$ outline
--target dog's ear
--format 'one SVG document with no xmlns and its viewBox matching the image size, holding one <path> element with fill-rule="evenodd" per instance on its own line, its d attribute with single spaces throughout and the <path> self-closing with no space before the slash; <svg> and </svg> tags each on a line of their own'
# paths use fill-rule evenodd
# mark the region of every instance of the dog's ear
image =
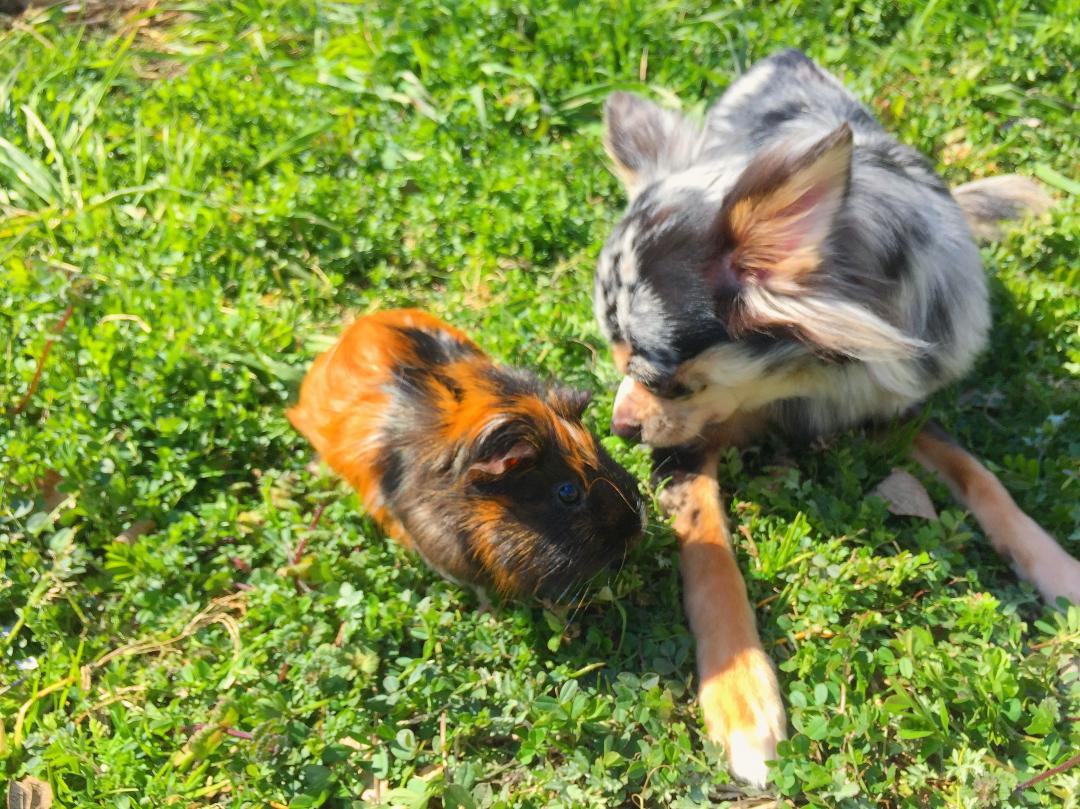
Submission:
<svg viewBox="0 0 1080 809">
<path fill-rule="evenodd" d="M 701 141 L 701 129 L 675 111 L 664 109 L 651 102 L 629 93 L 617 92 L 609 96 L 605 104 L 604 115 L 605 130 L 604 143 L 631 200 L 648 184 L 663 175 L 689 166 L 698 154 Z"/>
<path fill-rule="evenodd" d="M 848 193 L 853 149 L 852 133 L 846 122 L 805 151 L 792 156 L 789 150 L 770 150 L 754 158 L 727 195 L 716 225 L 717 257 L 706 264 L 704 275 L 718 302 L 737 300 L 738 305 L 728 307 L 728 330 L 734 334 L 774 329 L 787 330 L 817 349 L 869 361 L 911 358 L 928 348 L 925 343 L 904 333 L 858 300 L 827 294 L 826 285 L 812 283 L 814 274 L 821 268 L 824 248 Z"/>
<path fill-rule="evenodd" d="M 725 248 L 724 263 L 741 285 L 761 284 L 777 291 L 793 291 L 820 265 L 822 249 L 846 197 L 850 175 L 853 144 L 850 127 L 845 123 L 799 155 L 775 149 L 760 154 L 749 164 L 728 194 L 718 219 L 718 242 Z"/>
</svg>

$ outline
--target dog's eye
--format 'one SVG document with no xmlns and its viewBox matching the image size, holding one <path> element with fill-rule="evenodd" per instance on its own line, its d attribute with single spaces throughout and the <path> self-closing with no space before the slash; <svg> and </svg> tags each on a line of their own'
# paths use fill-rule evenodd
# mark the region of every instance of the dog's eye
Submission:
<svg viewBox="0 0 1080 809">
<path fill-rule="evenodd" d="M 666 386 L 663 381 L 655 381 L 648 379 L 638 379 L 639 382 L 647 391 L 655 396 L 666 398 L 665 394 Z"/>
<path fill-rule="evenodd" d="M 576 484 L 572 482 L 565 482 L 556 487 L 556 496 L 563 505 L 570 506 L 577 504 L 580 501 L 582 493 L 580 487 Z"/>
<path fill-rule="evenodd" d="M 641 384 L 651 393 L 660 398 L 668 400 L 679 400 L 688 398 L 699 392 L 680 382 L 669 380 L 658 382 L 642 381 Z"/>
<path fill-rule="evenodd" d="M 666 398 L 673 399 L 683 399 L 688 398 L 696 393 L 684 384 L 676 382 L 667 389 L 666 394 Z"/>
</svg>

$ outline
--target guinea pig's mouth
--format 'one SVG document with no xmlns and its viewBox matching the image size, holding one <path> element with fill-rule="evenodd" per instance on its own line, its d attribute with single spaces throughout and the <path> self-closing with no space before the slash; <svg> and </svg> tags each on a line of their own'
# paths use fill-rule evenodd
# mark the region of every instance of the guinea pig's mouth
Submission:
<svg viewBox="0 0 1080 809">
<path fill-rule="evenodd" d="M 550 582 L 551 587 L 543 587 L 538 594 L 542 597 L 551 597 L 560 602 L 558 593 L 566 590 L 568 586 L 575 599 L 592 589 L 596 582 L 609 579 L 618 574 L 626 563 L 630 550 L 643 537 L 647 524 L 647 507 L 643 499 L 637 502 L 636 520 L 633 525 L 624 525 L 623 530 L 611 539 L 593 548 L 593 552 L 573 559 L 565 573 L 555 581 Z M 606 574 L 605 579 L 601 579 L 602 574 Z"/>
<path fill-rule="evenodd" d="M 643 499 L 638 498 L 634 523 L 630 524 L 630 519 L 626 520 L 621 532 L 609 543 L 611 559 L 607 562 L 606 567 L 610 568 L 618 566 L 625 560 L 625 554 L 642 538 L 648 525 L 648 518 L 647 505 Z"/>
<path fill-rule="evenodd" d="M 546 577 L 535 590 L 534 595 L 544 601 L 549 601 L 557 605 L 572 605 L 586 598 L 600 584 L 611 579 L 622 567 L 626 559 L 626 551 L 617 555 L 594 561 L 586 565 L 576 564 L 573 569 L 558 576 Z"/>
</svg>

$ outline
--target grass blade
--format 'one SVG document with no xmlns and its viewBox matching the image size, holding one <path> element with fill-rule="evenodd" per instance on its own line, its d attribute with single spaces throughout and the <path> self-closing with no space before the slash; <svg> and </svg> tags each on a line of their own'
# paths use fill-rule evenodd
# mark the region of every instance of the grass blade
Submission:
<svg viewBox="0 0 1080 809">
<path fill-rule="evenodd" d="M 42 162 L 33 158 L 17 146 L 0 136 L 0 168 L 7 168 L 25 191 L 37 197 L 47 205 L 59 204 L 62 194 L 56 180 Z"/>
<path fill-rule="evenodd" d="M 327 120 L 310 127 L 272 149 L 256 164 L 255 170 L 260 171 L 284 156 L 295 153 L 300 151 L 316 137 L 329 129 L 333 126 L 333 120 Z"/>
<path fill-rule="evenodd" d="M 31 106 L 25 104 L 20 107 L 27 119 L 28 133 L 36 133 L 44 144 L 55 164 L 61 197 L 60 201 L 65 205 L 70 204 L 71 196 L 71 187 L 64 156 L 61 152 L 54 137 L 42 120 Z"/>
<path fill-rule="evenodd" d="M 1050 185 L 1073 196 L 1080 196 L 1080 182 L 1073 180 L 1062 175 L 1045 163 L 1039 163 L 1035 165 L 1034 172 L 1038 178 Z"/>
</svg>

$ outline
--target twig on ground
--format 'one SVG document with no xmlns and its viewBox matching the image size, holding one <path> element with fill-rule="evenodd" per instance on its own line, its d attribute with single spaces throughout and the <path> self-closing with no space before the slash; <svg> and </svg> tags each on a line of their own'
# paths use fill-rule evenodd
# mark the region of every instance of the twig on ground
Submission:
<svg viewBox="0 0 1080 809">
<path fill-rule="evenodd" d="M 816 638 L 830 639 L 836 636 L 834 631 L 820 627 L 815 627 L 809 630 L 800 631 L 793 634 L 790 638 L 786 637 L 781 637 L 776 640 L 774 645 L 785 645 L 791 642 L 796 642 L 805 640 L 811 638 Z"/>
<path fill-rule="evenodd" d="M 144 685 L 133 685 L 119 688 L 111 695 L 105 699 L 100 701 L 82 712 L 75 718 L 74 723 L 77 726 L 92 714 L 101 709 L 117 702 L 121 702 L 125 701 L 128 695 L 134 693 L 144 691 L 148 688 Z"/>
<path fill-rule="evenodd" d="M 1074 640 L 1080 636 L 1080 633 L 1071 633 L 1067 635 L 1052 637 L 1047 640 L 1034 644 L 1030 644 L 1030 649 L 1034 650 L 1038 650 L 1056 645 L 1066 641 Z"/>
<path fill-rule="evenodd" d="M 1065 771 L 1076 765 L 1080 764 L 1080 755 L 1079 753 L 1061 764 L 1047 770 L 1033 777 L 1022 783 L 1015 788 L 1014 793 L 1031 787 L 1055 775 Z"/>
<path fill-rule="evenodd" d="M 58 338 L 53 336 L 47 338 L 29 386 L 23 397 L 9 415 L 13 419 L 25 410 L 31 398 L 38 388 L 45 364 L 54 343 Z M 60 320 L 52 330 L 53 335 L 58 335 L 66 326 L 68 321 L 73 313 L 74 305 L 69 305 L 66 309 Z"/>
<path fill-rule="evenodd" d="M 219 729 L 225 734 L 234 738 L 250 741 L 254 739 L 254 735 L 249 732 L 240 730 L 227 726 L 221 726 Z M 207 724 L 203 723 L 184 727 L 183 729 L 185 733 L 197 733 L 207 727 Z"/>
<path fill-rule="evenodd" d="M 67 687 L 77 685 L 86 693 L 90 689 L 92 674 L 117 658 L 165 651 L 177 643 L 191 636 L 201 629 L 214 624 L 220 624 L 230 636 L 236 654 L 240 654 L 241 646 L 238 621 L 224 610 L 244 608 L 240 602 L 245 596 L 242 592 L 214 599 L 189 622 L 180 633 L 162 641 L 143 640 L 130 643 L 106 653 L 93 662 L 82 666 L 77 675 L 71 675 L 36 692 L 20 708 L 16 715 L 13 736 L 14 747 L 22 747 L 25 718 L 35 703 L 49 694 Z"/>
<path fill-rule="evenodd" d="M 317 509 L 314 517 L 308 528 L 307 533 L 302 537 L 290 559 L 290 564 L 295 565 L 299 563 L 306 548 L 310 534 L 317 526 L 321 518 L 326 505 L 325 503 L 319 505 Z"/>
</svg>

